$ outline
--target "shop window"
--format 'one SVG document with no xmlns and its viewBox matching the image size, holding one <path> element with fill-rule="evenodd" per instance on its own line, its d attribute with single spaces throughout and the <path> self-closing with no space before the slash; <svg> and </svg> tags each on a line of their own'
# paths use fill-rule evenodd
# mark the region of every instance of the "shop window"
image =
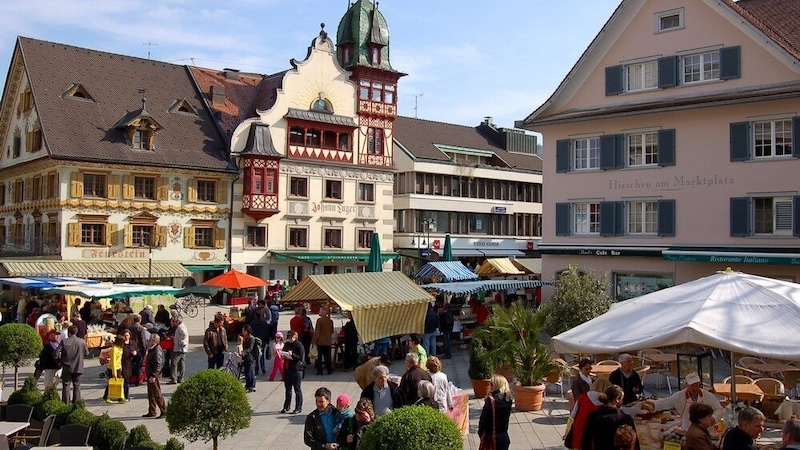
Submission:
<svg viewBox="0 0 800 450">
<path fill-rule="evenodd" d="M 633 298 L 673 286 L 673 280 L 671 274 L 650 274 L 628 273 L 615 273 L 613 276 L 615 299 L 619 301 Z"/>
</svg>

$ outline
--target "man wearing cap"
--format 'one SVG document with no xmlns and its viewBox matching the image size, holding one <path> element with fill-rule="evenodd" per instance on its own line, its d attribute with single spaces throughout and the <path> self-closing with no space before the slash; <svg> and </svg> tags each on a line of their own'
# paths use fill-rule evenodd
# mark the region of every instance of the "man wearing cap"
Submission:
<svg viewBox="0 0 800 450">
<path fill-rule="evenodd" d="M 714 411 L 713 416 L 717 422 L 723 413 L 723 409 L 715 395 L 700 387 L 700 377 L 695 373 L 690 373 L 686 375 L 685 380 L 687 387 L 683 390 L 677 392 L 669 397 L 653 400 L 648 400 L 642 403 L 642 408 L 651 411 L 659 411 L 673 409 L 681 416 L 682 423 L 681 428 L 687 430 L 690 424 L 689 417 L 689 407 L 694 403 L 703 403 L 712 407 Z"/>
<path fill-rule="evenodd" d="M 611 383 L 622 387 L 624 393 L 623 404 L 627 405 L 637 400 L 639 395 L 643 393 L 644 390 L 640 376 L 633 369 L 633 356 L 626 353 L 619 356 L 620 367 L 610 374 L 609 379 Z"/>
</svg>

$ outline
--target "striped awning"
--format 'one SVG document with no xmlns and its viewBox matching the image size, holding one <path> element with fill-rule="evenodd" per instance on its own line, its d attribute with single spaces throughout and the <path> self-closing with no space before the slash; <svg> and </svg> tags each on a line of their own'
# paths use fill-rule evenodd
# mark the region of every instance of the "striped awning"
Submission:
<svg viewBox="0 0 800 450">
<path fill-rule="evenodd" d="M 516 267 L 521 270 L 527 271 L 532 274 L 542 274 L 542 258 L 516 258 L 511 261 Z"/>
<path fill-rule="evenodd" d="M 475 272 L 480 276 L 484 277 L 502 275 L 522 275 L 526 274 L 526 271 L 518 269 L 509 258 L 490 258 L 485 260 Z"/>
<path fill-rule="evenodd" d="M 361 340 L 366 342 L 388 336 L 410 333 L 420 333 L 424 331 L 424 320 L 428 305 L 434 297 L 401 272 L 365 272 L 306 276 L 302 281 L 288 291 L 280 301 L 281 303 L 334 302 L 343 310 L 351 311 Z"/>
<path fill-rule="evenodd" d="M 414 276 L 414 280 L 431 281 L 444 281 L 449 282 L 453 281 L 476 280 L 480 277 L 459 261 L 435 261 L 426 263 Z"/>
<path fill-rule="evenodd" d="M 524 289 L 537 288 L 544 284 L 538 280 L 484 280 L 482 281 L 470 281 L 450 283 L 433 283 L 420 286 L 426 290 L 457 295 L 468 295 L 476 293 L 480 291 L 503 291 Z"/>
<path fill-rule="evenodd" d="M 45 276 L 61 277 L 102 278 L 106 279 L 119 278 L 146 278 L 150 275 L 154 278 L 188 277 L 192 274 L 178 261 L 153 261 L 151 267 L 148 261 L 93 261 L 30 260 L 26 261 L 6 261 L 1 264 L 7 270 L 10 277 Z"/>
</svg>

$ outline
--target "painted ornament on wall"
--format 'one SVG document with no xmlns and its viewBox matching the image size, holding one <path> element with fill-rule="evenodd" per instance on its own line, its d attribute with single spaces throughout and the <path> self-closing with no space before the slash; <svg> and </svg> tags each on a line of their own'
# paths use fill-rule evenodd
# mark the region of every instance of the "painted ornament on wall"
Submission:
<svg viewBox="0 0 800 450">
<path fill-rule="evenodd" d="M 181 244 L 181 235 L 183 231 L 181 225 L 178 221 L 174 221 L 169 224 L 168 229 L 168 239 L 170 243 L 175 244 Z"/>
<path fill-rule="evenodd" d="M 183 185 L 182 180 L 178 177 L 174 177 L 174 178 L 171 184 L 171 195 L 170 193 L 171 200 L 180 201 L 183 197 Z"/>
</svg>

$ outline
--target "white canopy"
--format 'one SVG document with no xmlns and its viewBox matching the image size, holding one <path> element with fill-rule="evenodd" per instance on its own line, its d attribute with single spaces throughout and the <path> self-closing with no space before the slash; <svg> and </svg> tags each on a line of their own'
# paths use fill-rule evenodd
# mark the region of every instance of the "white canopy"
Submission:
<svg viewBox="0 0 800 450">
<path fill-rule="evenodd" d="M 723 349 L 739 353 L 786 359 L 800 359 L 800 284 L 792 283 L 729 270 L 619 303 L 600 316 L 553 338 L 554 350 L 560 353 L 607 353 L 683 344 L 695 344 Z"/>
</svg>

